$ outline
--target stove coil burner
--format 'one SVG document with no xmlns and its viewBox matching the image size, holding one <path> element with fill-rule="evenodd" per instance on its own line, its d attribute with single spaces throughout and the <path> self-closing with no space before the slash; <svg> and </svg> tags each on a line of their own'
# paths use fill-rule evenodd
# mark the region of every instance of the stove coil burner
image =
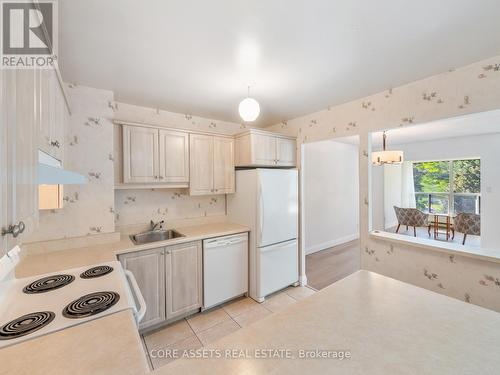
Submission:
<svg viewBox="0 0 500 375">
<path fill-rule="evenodd" d="M 78 299 L 73 301 L 64 308 L 62 312 L 63 316 L 67 318 L 75 319 L 88 317 L 97 314 L 106 310 L 114 305 L 119 301 L 120 297 L 118 293 L 107 291 L 102 292 L 97 292 L 88 294 L 83 296 Z"/>
<path fill-rule="evenodd" d="M 63 274 L 58 275 L 53 275 L 42 278 L 35 281 L 24 287 L 23 290 L 24 293 L 29 294 L 43 293 L 63 287 L 69 284 L 74 281 L 75 277 L 71 275 Z"/>
<path fill-rule="evenodd" d="M 97 266 L 89 269 L 80 274 L 80 277 L 84 279 L 88 279 L 93 278 L 100 277 L 110 273 L 113 271 L 113 267 L 107 266 L 108 265 L 105 265 L 101 266 Z"/>
<path fill-rule="evenodd" d="M 55 314 L 50 311 L 44 311 L 40 312 L 36 312 L 24 315 L 0 327 L 0 340 L 6 340 L 18 338 L 26 335 L 36 331 L 42 328 L 50 323 L 55 318 Z"/>
</svg>

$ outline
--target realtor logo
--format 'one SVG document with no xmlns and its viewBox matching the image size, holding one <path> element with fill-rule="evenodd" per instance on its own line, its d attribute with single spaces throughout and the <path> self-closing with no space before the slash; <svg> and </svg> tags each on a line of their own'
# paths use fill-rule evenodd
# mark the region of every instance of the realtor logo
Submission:
<svg viewBox="0 0 500 375">
<path fill-rule="evenodd" d="M 56 55 L 55 53 L 57 45 L 56 23 L 57 17 L 56 8 L 57 4 L 54 2 L 46 2 L 16 1 L 2 1 L 1 5 L 2 33 L 1 43 L 2 63 L 2 68 L 15 68 L 20 69 L 24 68 L 45 67 L 50 67 L 55 59 Z"/>
</svg>

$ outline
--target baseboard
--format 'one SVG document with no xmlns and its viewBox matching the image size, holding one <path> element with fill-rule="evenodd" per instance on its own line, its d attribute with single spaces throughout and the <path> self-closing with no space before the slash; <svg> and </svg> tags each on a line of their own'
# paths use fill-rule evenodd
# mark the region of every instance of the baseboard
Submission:
<svg viewBox="0 0 500 375">
<path fill-rule="evenodd" d="M 356 233 L 351 235 L 343 237 L 316 245 L 306 248 L 305 253 L 307 255 L 335 246 L 337 246 L 354 240 L 359 239 L 359 233 Z"/>
<path fill-rule="evenodd" d="M 307 284 L 307 277 L 304 273 L 304 275 L 299 276 L 299 282 L 300 286 L 306 286 Z"/>
</svg>

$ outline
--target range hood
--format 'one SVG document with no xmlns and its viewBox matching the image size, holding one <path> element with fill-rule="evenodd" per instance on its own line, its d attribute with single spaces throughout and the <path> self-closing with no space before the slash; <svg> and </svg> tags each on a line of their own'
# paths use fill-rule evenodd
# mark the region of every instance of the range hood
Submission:
<svg viewBox="0 0 500 375">
<path fill-rule="evenodd" d="M 44 152 L 40 150 L 38 152 L 39 161 L 38 166 L 38 185 L 57 185 L 80 184 L 86 184 L 88 181 L 86 177 L 78 173 L 66 170 L 62 168 L 62 163 L 58 160 Z"/>
</svg>

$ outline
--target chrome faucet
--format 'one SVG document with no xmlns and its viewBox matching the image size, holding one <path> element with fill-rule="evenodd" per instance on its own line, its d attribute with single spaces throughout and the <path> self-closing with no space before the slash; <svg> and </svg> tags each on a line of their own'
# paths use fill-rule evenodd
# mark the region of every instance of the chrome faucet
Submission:
<svg viewBox="0 0 500 375">
<path fill-rule="evenodd" d="M 162 220 L 156 223 L 152 220 L 150 222 L 151 227 L 151 231 L 160 230 L 164 229 L 163 228 L 164 220 Z M 156 228 L 160 227 L 159 228 L 159 229 Z"/>
</svg>

